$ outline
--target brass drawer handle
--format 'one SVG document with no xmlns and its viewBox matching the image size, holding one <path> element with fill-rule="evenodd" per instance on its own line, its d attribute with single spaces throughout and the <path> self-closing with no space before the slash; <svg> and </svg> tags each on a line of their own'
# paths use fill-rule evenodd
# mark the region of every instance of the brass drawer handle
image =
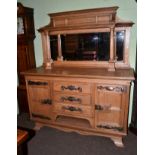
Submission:
<svg viewBox="0 0 155 155">
<path fill-rule="evenodd" d="M 81 103 L 81 99 L 80 98 L 76 98 L 71 96 L 67 97 L 61 97 L 61 101 L 66 101 L 66 100 L 71 102 L 75 102 L 73 101 Z"/>
<path fill-rule="evenodd" d="M 41 102 L 42 104 L 46 104 L 51 105 L 52 104 L 52 100 L 50 99 L 45 99 L 41 100 Z"/>
<path fill-rule="evenodd" d="M 33 81 L 29 80 L 28 83 L 28 85 L 48 85 L 48 83 L 46 82 L 37 81 Z"/>
<path fill-rule="evenodd" d="M 76 87 L 72 85 L 68 85 L 70 86 L 65 87 L 67 86 L 61 86 L 61 90 L 63 90 L 67 89 L 71 91 L 75 90 L 79 90 L 77 91 L 82 92 L 82 88 L 80 87 Z"/>
<path fill-rule="evenodd" d="M 39 114 L 32 113 L 32 117 L 37 117 L 43 119 L 51 120 L 51 118 L 43 115 Z"/>
<path fill-rule="evenodd" d="M 72 106 L 63 106 L 62 109 L 72 111 L 78 111 L 82 112 L 82 109 L 81 108 L 77 108 Z"/>
<path fill-rule="evenodd" d="M 99 124 L 101 125 L 97 125 L 97 129 L 98 128 L 111 129 L 121 131 L 123 131 L 123 127 L 119 127 L 107 125 L 103 125 Z"/>
<path fill-rule="evenodd" d="M 95 110 L 110 110 L 111 106 L 111 104 L 107 105 L 102 105 L 104 106 L 99 105 L 95 105 Z"/>
<path fill-rule="evenodd" d="M 121 86 L 123 87 L 119 87 L 105 86 L 97 86 L 97 89 L 100 90 L 114 91 L 119 92 L 125 92 L 126 91 L 126 87 Z"/>
</svg>

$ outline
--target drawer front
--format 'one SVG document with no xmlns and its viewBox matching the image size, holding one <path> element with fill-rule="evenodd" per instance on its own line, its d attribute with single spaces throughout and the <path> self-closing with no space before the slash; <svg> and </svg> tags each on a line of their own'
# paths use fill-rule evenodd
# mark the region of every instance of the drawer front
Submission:
<svg viewBox="0 0 155 155">
<path fill-rule="evenodd" d="M 78 116 L 85 117 L 83 116 L 91 117 L 93 116 L 93 112 L 92 107 L 88 106 L 84 105 L 86 106 L 79 106 L 71 104 L 55 103 L 53 105 L 53 110 L 58 113 L 60 113 L 64 115 L 67 114 L 65 115 L 76 116 L 74 117 Z"/>
<path fill-rule="evenodd" d="M 55 81 L 54 82 L 54 91 L 68 92 L 81 93 L 91 93 L 91 85 L 86 83 L 82 83 L 70 82 Z"/>
<path fill-rule="evenodd" d="M 89 95 L 81 95 L 67 94 L 59 93 L 55 93 L 54 96 L 54 102 L 61 103 L 72 103 L 72 105 L 81 104 L 86 105 L 90 105 L 91 103 L 91 96 Z"/>
</svg>

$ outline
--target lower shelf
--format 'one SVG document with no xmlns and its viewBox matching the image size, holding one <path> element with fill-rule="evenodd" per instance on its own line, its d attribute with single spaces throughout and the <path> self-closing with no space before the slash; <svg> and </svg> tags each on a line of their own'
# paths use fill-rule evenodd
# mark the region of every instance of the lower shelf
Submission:
<svg viewBox="0 0 155 155">
<path fill-rule="evenodd" d="M 65 116 L 58 116 L 56 119 L 55 123 L 57 123 L 63 125 L 68 125 L 69 123 L 69 126 L 78 127 L 88 128 L 92 128 L 88 120 L 80 118 L 76 119 L 78 118 L 69 117 Z"/>
<path fill-rule="evenodd" d="M 110 129 L 99 129 L 92 126 L 93 122 L 91 125 L 91 120 L 94 120 L 90 118 L 76 118 L 69 116 L 57 115 L 54 120 L 51 124 L 44 124 L 37 122 L 36 123 L 35 130 L 37 130 L 41 128 L 39 127 L 46 126 L 52 127 L 68 132 L 76 132 L 80 134 L 87 135 L 94 135 L 108 137 L 114 142 L 116 146 L 121 147 L 123 147 L 122 137 L 126 135 L 126 134 L 122 132 L 114 131 Z"/>
</svg>

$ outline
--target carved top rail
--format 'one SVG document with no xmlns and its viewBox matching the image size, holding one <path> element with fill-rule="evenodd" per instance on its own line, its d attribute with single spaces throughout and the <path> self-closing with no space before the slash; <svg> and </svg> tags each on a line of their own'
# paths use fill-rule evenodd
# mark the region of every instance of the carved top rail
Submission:
<svg viewBox="0 0 155 155">
<path fill-rule="evenodd" d="M 117 7 L 113 7 L 109 8 L 91 9 L 76 11 L 71 11 L 67 12 L 55 13 L 49 14 L 50 18 L 50 24 L 38 30 L 41 31 L 42 31 L 46 29 L 50 30 L 52 27 L 52 31 L 58 31 L 70 29 L 89 28 L 114 27 L 115 22 L 116 18 L 116 10 L 119 8 Z"/>
</svg>

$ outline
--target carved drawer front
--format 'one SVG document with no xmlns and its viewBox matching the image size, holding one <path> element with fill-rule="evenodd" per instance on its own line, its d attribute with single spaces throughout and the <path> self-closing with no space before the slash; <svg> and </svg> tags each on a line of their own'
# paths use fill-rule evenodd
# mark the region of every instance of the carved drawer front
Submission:
<svg viewBox="0 0 155 155">
<path fill-rule="evenodd" d="M 85 117 L 85 116 L 90 117 L 92 117 L 93 114 L 92 107 L 88 106 L 85 105 L 85 106 L 80 105 L 80 106 L 75 105 L 71 104 L 55 103 L 54 102 L 53 107 L 54 111 L 61 114 L 65 115 L 74 116 L 72 117 L 76 116 L 74 117 L 78 116 Z"/>
<path fill-rule="evenodd" d="M 73 82 L 69 82 L 55 81 L 54 84 L 54 91 L 68 92 L 83 93 L 90 93 L 91 91 L 91 85 L 86 83 L 79 83 Z"/>
<path fill-rule="evenodd" d="M 74 105 L 79 104 L 90 105 L 91 103 L 91 96 L 89 95 L 77 95 L 76 93 L 76 95 L 68 93 L 68 94 L 59 93 L 55 93 L 54 96 L 54 101 L 60 103 L 72 103 Z"/>
</svg>

